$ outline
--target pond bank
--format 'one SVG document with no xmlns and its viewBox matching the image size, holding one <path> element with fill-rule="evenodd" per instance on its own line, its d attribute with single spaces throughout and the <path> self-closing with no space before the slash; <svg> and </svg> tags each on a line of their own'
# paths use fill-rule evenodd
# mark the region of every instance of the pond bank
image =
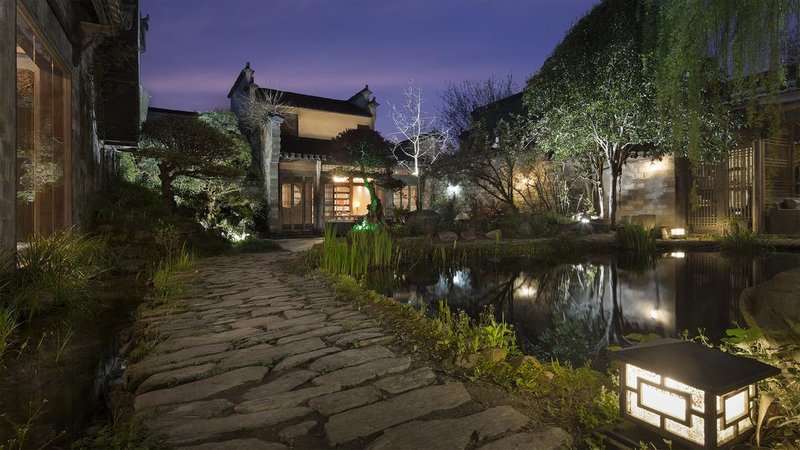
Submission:
<svg viewBox="0 0 800 450">
<path fill-rule="evenodd" d="M 133 320 L 133 311 L 139 304 L 144 287 L 133 274 L 118 274 L 106 277 L 93 284 L 90 310 L 54 308 L 46 314 L 20 326 L 15 336 L 16 345 L 0 362 L 0 413 L 4 414 L 0 426 L 0 447 L 14 442 L 26 448 L 63 447 L 82 436 L 87 426 L 106 420 L 108 386 L 122 370 L 118 351 Z"/>
<path fill-rule="evenodd" d="M 329 448 L 340 444 L 350 448 L 463 448 L 467 446 L 492 449 L 520 445 L 536 448 L 559 448 L 571 439 L 565 430 L 543 424 L 533 409 L 496 386 L 456 380 L 402 348 L 380 319 L 357 305 L 335 300 L 325 281 L 292 273 L 285 267 L 295 256 L 282 252 L 202 259 L 195 272 L 186 275 L 187 284 L 178 308 L 143 311 L 140 327 L 149 335 L 158 337 L 154 352 L 127 370 L 127 388 L 137 393 L 133 404 L 137 412 L 149 411 L 144 423 L 148 430 L 148 439 L 173 447 L 196 444 L 201 448 L 286 448 L 285 444 L 300 448 Z"/>
</svg>

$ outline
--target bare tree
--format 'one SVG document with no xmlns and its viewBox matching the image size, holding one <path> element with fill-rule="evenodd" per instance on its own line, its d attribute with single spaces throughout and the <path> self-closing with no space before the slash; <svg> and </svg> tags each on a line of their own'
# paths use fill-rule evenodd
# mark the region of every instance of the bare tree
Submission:
<svg viewBox="0 0 800 450">
<path fill-rule="evenodd" d="M 237 113 L 242 124 L 247 128 L 251 130 L 258 130 L 260 127 L 268 122 L 271 117 L 284 115 L 288 110 L 290 106 L 283 100 L 283 92 L 275 89 L 263 89 L 259 91 L 264 94 L 251 97 L 242 95 L 240 99 L 240 104 Z"/>
<path fill-rule="evenodd" d="M 437 116 L 427 116 L 423 108 L 425 102 L 420 88 L 415 88 L 411 80 L 408 87 L 404 90 L 405 102 L 399 109 L 395 104 L 390 105 L 392 110 L 390 116 L 397 130 L 391 136 L 395 143 L 393 152 L 398 164 L 408 169 L 417 179 L 417 196 L 416 201 L 417 209 L 421 209 L 424 190 L 424 179 L 436 159 L 447 149 L 451 142 L 450 129 L 439 125 Z"/>
<path fill-rule="evenodd" d="M 455 139 L 459 139 L 463 134 L 469 131 L 472 125 L 472 115 L 475 110 L 513 95 L 518 87 L 509 73 L 506 77 L 497 77 L 493 76 L 481 81 L 471 80 L 465 80 L 460 83 L 456 83 L 449 80 L 445 82 L 445 89 L 438 95 L 442 101 L 440 113 L 442 123 L 452 131 Z"/>
</svg>

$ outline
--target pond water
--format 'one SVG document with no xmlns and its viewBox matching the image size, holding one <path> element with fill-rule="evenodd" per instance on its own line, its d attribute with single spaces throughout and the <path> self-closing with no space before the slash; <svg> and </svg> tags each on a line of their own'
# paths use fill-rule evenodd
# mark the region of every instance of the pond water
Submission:
<svg viewBox="0 0 800 450">
<path fill-rule="evenodd" d="M 655 333 L 663 337 L 678 337 L 685 329 L 693 336 L 700 330 L 715 342 L 725 336 L 725 330 L 743 322 L 739 309 L 739 296 L 744 289 L 768 280 L 779 272 L 800 266 L 800 254 L 774 253 L 746 262 L 731 261 L 715 253 L 693 253 L 676 252 L 664 255 L 645 267 L 611 256 L 589 256 L 574 262 L 549 266 L 523 259 L 511 259 L 439 269 L 422 264 L 390 273 L 371 273 L 367 281 L 372 289 L 416 306 L 423 304 L 434 311 L 440 300 L 446 300 L 451 308 L 463 309 L 476 318 L 485 307 L 492 306 L 497 316 L 514 325 L 520 346 L 526 354 L 578 364 L 588 362 L 594 367 L 604 367 L 604 349 L 613 345 L 630 345 L 626 335 Z"/>
<path fill-rule="evenodd" d="M 120 332 L 131 324 L 134 310 L 140 300 L 135 277 L 116 277 L 107 279 L 94 288 L 93 297 L 95 301 L 89 311 L 52 311 L 21 330 L 15 338 L 26 347 L 21 351 L 12 351 L 0 361 L 0 447 L 17 438 L 17 430 L 22 429 L 27 421 L 34 420 L 25 438 L 24 448 L 69 448 L 69 444 L 83 435 L 85 429 L 93 420 L 105 418 L 105 397 L 114 373 L 118 373 L 123 362 L 117 357 Z"/>
</svg>

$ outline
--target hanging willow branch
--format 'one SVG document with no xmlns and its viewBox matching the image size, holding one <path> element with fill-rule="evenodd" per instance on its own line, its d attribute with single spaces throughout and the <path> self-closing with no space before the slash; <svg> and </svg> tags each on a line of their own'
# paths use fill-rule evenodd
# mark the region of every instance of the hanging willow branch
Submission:
<svg viewBox="0 0 800 450">
<path fill-rule="evenodd" d="M 800 21 L 800 0 L 678 0 L 670 1 L 648 0 L 649 22 L 647 39 L 656 56 L 657 65 L 658 107 L 664 122 L 673 128 L 673 136 L 683 137 L 685 149 L 692 160 L 696 160 L 703 146 L 702 138 L 708 115 L 718 113 L 720 109 L 740 108 L 743 112 L 748 130 L 761 134 L 777 132 L 780 119 L 779 93 L 785 86 L 787 64 L 792 63 L 790 58 L 796 51 L 798 28 Z"/>
</svg>

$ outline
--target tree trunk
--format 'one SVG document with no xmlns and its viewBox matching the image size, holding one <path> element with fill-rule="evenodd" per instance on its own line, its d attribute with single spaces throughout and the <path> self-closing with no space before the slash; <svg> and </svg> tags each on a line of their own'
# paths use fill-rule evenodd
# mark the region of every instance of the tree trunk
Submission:
<svg viewBox="0 0 800 450">
<path fill-rule="evenodd" d="M 417 192 L 416 205 L 416 209 L 419 210 L 423 209 L 423 204 L 424 184 L 424 180 L 421 175 L 417 175 Z"/>
<path fill-rule="evenodd" d="M 601 218 L 606 218 L 604 203 L 605 205 L 604 192 L 604 182 L 603 178 L 604 176 L 603 163 L 601 162 L 598 168 L 598 177 L 597 190 L 598 198 L 597 196 L 598 213 Z"/>
<path fill-rule="evenodd" d="M 612 182 L 611 191 L 609 197 L 610 221 L 612 228 L 616 225 L 617 204 L 617 200 L 618 182 L 620 171 L 612 167 Z"/>
<path fill-rule="evenodd" d="M 173 178 L 170 174 L 168 169 L 164 165 L 159 165 L 159 178 L 161 182 L 161 188 L 162 200 L 168 213 L 172 214 L 176 207 L 172 186 Z"/>
<path fill-rule="evenodd" d="M 370 196 L 370 204 L 368 210 L 368 221 L 375 223 L 384 223 L 383 210 L 382 203 L 380 199 L 379 199 L 375 190 L 373 182 L 366 181 L 365 177 L 365 186 L 367 189 Z"/>
</svg>

